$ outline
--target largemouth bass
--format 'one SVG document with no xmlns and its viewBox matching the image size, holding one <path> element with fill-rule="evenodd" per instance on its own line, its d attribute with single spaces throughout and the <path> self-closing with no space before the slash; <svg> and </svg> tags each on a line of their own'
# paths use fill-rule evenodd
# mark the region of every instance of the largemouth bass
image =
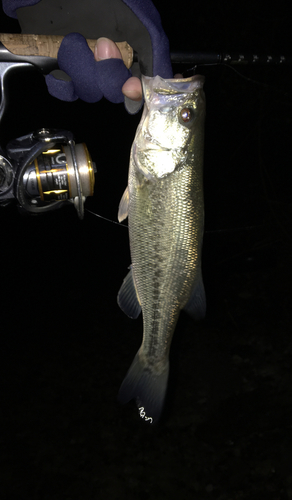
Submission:
<svg viewBox="0 0 292 500">
<path fill-rule="evenodd" d="M 169 371 L 169 353 L 171 342 L 180 311 L 184 309 L 196 319 L 201 319 L 205 316 L 206 303 L 201 271 L 201 254 L 204 220 L 203 183 L 203 156 L 205 101 L 203 87 L 204 77 L 197 75 L 191 78 L 165 80 L 157 76 L 153 78 L 142 76 L 142 82 L 145 102 L 143 112 L 131 150 L 128 184 L 120 203 L 118 216 L 119 222 L 128 216 L 129 235 L 132 264 L 118 295 L 118 302 L 122 310 L 131 317 L 136 318 L 142 310 L 143 318 L 143 339 L 142 344 L 121 386 L 118 399 L 124 403 L 136 398 L 141 417 L 152 422 L 158 420 L 163 407 Z"/>
</svg>

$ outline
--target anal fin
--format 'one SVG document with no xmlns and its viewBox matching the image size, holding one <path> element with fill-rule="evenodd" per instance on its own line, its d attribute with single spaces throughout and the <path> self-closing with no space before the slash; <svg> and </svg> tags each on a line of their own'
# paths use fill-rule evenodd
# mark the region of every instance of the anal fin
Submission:
<svg viewBox="0 0 292 500">
<path fill-rule="evenodd" d="M 141 311 L 141 306 L 139 302 L 134 282 L 133 277 L 132 268 L 130 270 L 123 282 L 118 294 L 117 300 L 119 305 L 123 312 L 125 312 L 130 318 L 135 319 L 138 317 Z"/>
</svg>

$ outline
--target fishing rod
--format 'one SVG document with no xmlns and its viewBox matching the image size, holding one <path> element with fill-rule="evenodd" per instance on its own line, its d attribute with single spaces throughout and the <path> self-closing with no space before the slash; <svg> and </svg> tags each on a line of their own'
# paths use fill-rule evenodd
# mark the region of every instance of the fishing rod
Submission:
<svg viewBox="0 0 292 500">
<path fill-rule="evenodd" d="M 43 73 L 48 73 L 54 69 L 58 68 L 57 57 L 58 51 L 64 37 L 56 35 L 5 34 L 0 34 L 0 62 L 24 62 L 32 64 L 38 67 Z M 254 65 L 267 65 L 271 66 L 278 65 L 287 66 L 292 65 L 292 55 L 276 54 L 267 54 L 239 52 L 190 51 L 182 50 L 175 50 L 170 52 L 171 63 L 176 64 L 209 65 L 207 64 Z M 133 62 L 138 62 L 138 55 L 126 41 L 116 43 L 122 55 L 123 60 L 127 68 L 130 68 Z M 88 47 L 93 51 L 96 43 L 96 39 L 87 39 Z"/>
<path fill-rule="evenodd" d="M 10 141 L 4 150 L 0 145 L 0 206 L 6 206 L 16 198 L 20 204 L 21 209 L 27 212 L 36 214 L 53 210 L 71 202 L 75 207 L 81 220 L 84 215 L 84 204 L 86 197 L 93 194 L 95 166 L 84 143 L 75 145 L 72 133 L 65 130 L 48 129 L 44 128 Z M 1 91 L 0 114 L 0 123 L 4 113 L 6 102 L 5 84 L 7 75 L 12 71 L 23 68 L 36 67 L 45 75 L 58 68 L 57 55 L 64 36 L 57 36 L 18 34 L 0 34 L 0 87 Z M 237 53 L 202 52 L 184 51 L 173 51 L 170 55 L 172 64 L 190 65 L 194 66 L 215 64 L 240 65 L 248 65 L 287 66 L 292 64 L 292 56 Z M 127 42 L 116 42 L 126 67 L 130 68 L 133 62 L 138 61 L 138 56 Z M 97 40 L 87 40 L 90 48 L 93 52 Z"/>
<path fill-rule="evenodd" d="M 218 64 L 241 65 L 248 65 L 259 66 L 263 65 L 272 66 L 287 66 L 292 65 L 292 56 L 283 55 L 236 52 L 228 53 L 230 52 L 204 52 L 182 51 L 173 51 L 170 55 L 172 64 L 186 64 L 201 65 Z"/>
</svg>

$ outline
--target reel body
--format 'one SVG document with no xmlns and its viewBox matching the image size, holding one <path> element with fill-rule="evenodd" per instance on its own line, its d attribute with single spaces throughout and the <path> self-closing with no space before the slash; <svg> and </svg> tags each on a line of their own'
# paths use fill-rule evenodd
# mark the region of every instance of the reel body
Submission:
<svg viewBox="0 0 292 500">
<path fill-rule="evenodd" d="M 64 130 L 42 129 L 41 130 L 13 140 L 8 143 L 5 151 L 0 150 L 0 205 L 4 206 L 16 199 L 21 207 L 26 211 L 32 213 L 41 213 L 59 208 L 66 203 L 73 203 L 81 220 L 84 216 L 84 203 L 87 196 L 93 196 L 96 168 L 85 144 L 75 144 L 72 133 Z"/>
</svg>

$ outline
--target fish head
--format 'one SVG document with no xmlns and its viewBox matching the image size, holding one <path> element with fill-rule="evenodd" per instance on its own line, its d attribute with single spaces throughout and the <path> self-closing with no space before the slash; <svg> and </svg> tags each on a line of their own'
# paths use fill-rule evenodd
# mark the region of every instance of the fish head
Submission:
<svg viewBox="0 0 292 500">
<path fill-rule="evenodd" d="M 136 167 L 149 179 L 165 176 L 184 164 L 193 148 L 193 144 L 195 140 L 197 131 L 201 134 L 205 113 L 205 101 L 203 88 L 204 77 L 197 75 L 186 79 L 163 79 L 159 76 L 153 77 L 142 76 L 142 83 L 145 102 L 142 117 L 138 127 L 133 147 L 133 154 Z"/>
</svg>

